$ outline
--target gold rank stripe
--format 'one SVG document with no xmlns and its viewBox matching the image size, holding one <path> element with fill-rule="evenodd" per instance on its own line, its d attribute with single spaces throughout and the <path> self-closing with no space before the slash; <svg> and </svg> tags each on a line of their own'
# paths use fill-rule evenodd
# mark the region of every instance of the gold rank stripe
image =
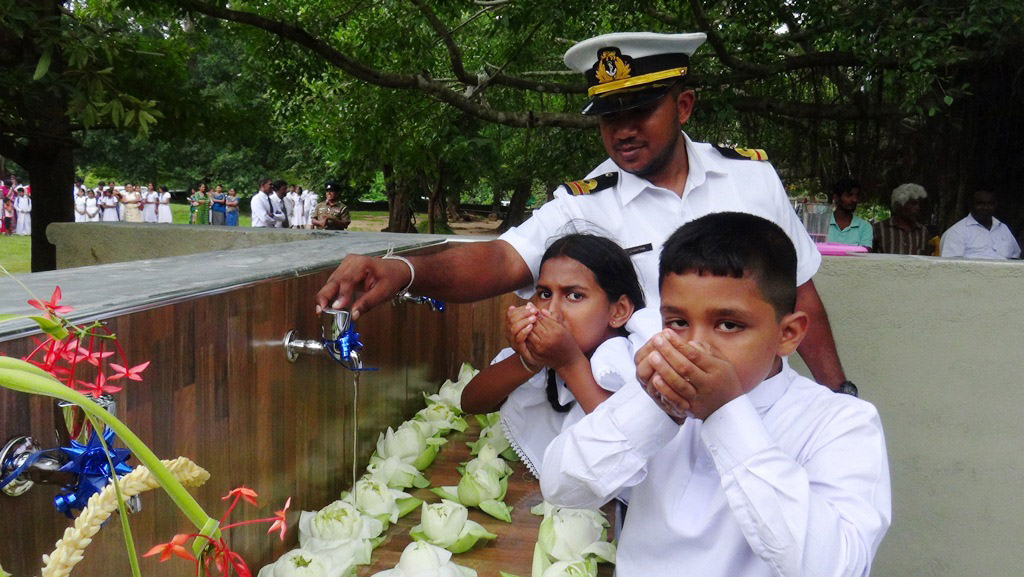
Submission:
<svg viewBox="0 0 1024 577">
<path fill-rule="evenodd" d="M 687 67 L 680 67 L 642 75 L 606 83 L 591 87 L 588 91 L 588 96 L 592 97 L 596 95 L 612 91 L 631 87 L 679 76 L 685 76 L 687 71 Z"/>
</svg>

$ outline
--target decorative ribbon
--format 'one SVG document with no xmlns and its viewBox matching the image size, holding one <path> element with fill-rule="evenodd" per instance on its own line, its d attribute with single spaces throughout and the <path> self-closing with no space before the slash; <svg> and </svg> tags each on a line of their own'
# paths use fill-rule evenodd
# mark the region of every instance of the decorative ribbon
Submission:
<svg viewBox="0 0 1024 577">
<path fill-rule="evenodd" d="M 109 481 L 111 476 L 108 455 L 94 430 L 87 444 L 83 445 L 75 441 L 71 441 L 71 446 L 58 448 L 68 460 L 60 467 L 59 472 L 73 473 L 78 479 L 76 485 L 66 487 L 70 492 L 59 494 L 53 498 L 57 510 L 72 518 L 71 511 L 84 508 L 90 497 L 94 494 L 100 492 Z M 103 434 L 103 439 L 109 449 L 109 460 L 114 464 L 114 471 L 119 477 L 132 471 L 132 468 L 125 463 L 131 456 L 129 449 L 113 448 L 115 437 L 113 430 L 106 428 Z"/>
<path fill-rule="evenodd" d="M 335 341 L 324 339 L 323 343 L 332 359 L 345 368 L 351 371 L 376 371 L 376 368 L 366 368 L 353 366 L 352 353 L 363 349 L 363 344 L 359 341 L 360 335 L 354 330 L 353 326 L 350 322 L 348 326 L 345 330 Z"/>
</svg>

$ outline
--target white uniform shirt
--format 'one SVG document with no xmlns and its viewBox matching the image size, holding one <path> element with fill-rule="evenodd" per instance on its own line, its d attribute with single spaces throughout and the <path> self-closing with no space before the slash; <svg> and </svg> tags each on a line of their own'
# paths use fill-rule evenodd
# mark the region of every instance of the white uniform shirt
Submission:
<svg viewBox="0 0 1024 577">
<path fill-rule="evenodd" d="M 616 567 L 618 575 L 653 577 L 688 575 L 732 577 L 865 576 L 891 520 L 891 491 L 884 437 L 877 411 L 871 404 L 848 395 L 837 394 L 801 376 L 784 364 L 781 372 L 713 413 L 705 422 L 690 418 L 680 427 L 658 408 L 635 380 L 549 444 L 540 482 L 544 498 L 557 506 L 597 508 L 625 487 L 633 487 L 617 553 Z"/>
<path fill-rule="evenodd" d="M 267 193 L 261 191 L 252 197 L 251 202 L 251 227 L 258 227 L 272 228 L 280 226 L 279 223 L 283 221 L 283 214 L 271 199 Z M 276 197 L 276 193 L 271 195 Z"/>
<path fill-rule="evenodd" d="M 1016 259 L 1020 257 L 1021 250 L 1011 231 L 1004 223 L 993 217 L 993 225 L 991 231 L 980 223 L 969 213 L 965 218 L 953 225 L 942 235 L 940 247 L 940 257 L 956 257 L 972 259 Z"/>
<path fill-rule="evenodd" d="M 613 187 L 586 195 L 572 196 L 562 186 L 555 191 L 555 198 L 534 212 L 529 220 L 501 235 L 500 239 L 510 243 L 530 267 L 534 280 L 538 277 L 540 261 L 545 249 L 554 239 L 567 233 L 589 231 L 612 239 L 625 249 L 650 246 L 650 249 L 631 257 L 638 272 L 648 306 L 658 308 L 658 261 L 662 244 L 680 226 L 706 214 L 728 211 L 743 212 L 763 217 L 778 224 L 794 242 L 798 257 L 797 284 L 804 284 L 816 273 L 821 261 L 820 254 L 793 210 L 780 180 L 770 164 L 763 161 L 727 159 L 708 143 L 694 143 L 684 134 L 688 155 L 689 171 L 682 199 L 673 191 L 652 185 L 646 180 L 622 170 L 609 159 L 593 170 L 587 178 L 611 172 L 618 172 L 618 183 Z M 533 287 L 519 291 L 521 297 L 532 293 Z"/>
<path fill-rule="evenodd" d="M 582 419 L 585 414 L 577 402 L 569 411 L 562 413 L 553 410 L 547 398 L 547 379 L 548 369 L 545 367 L 510 394 L 500 409 L 500 421 L 507 438 L 514 449 L 534 476 L 539 476 L 543 455 L 548 445 L 561 431 Z M 612 393 L 616 392 L 635 373 L 632 344 L 625 337 L 614 337 L 601 344 L 593 353 L 590 362 L 594 377 L 599 386 Z M 575 398 L 562 379 L 556 376 L 558 402 L 564 406 L 574 402 Z M 513 355 L 513 349 L 507 348 L 499 352 L 491 364 L 497 363 Z"/>
</svg>

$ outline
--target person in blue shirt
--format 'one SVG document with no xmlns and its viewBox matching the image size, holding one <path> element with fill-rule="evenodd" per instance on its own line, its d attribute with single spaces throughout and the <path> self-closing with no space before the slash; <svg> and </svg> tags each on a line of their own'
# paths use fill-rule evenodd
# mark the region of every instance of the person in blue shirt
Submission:
<svg viewBox="0 0 1024 577">
<path fill-rule="evenodd" d="M 830 222 L 827 238 L 828 242 L 863 246 L 871 250 L 873 240 L 872 225 L 854 214 L 859 202 L 861 184 L 851 178 L 845 177 L 837 181 L 833 188 L 832 200 L 835 207 Z"/>
</svg>

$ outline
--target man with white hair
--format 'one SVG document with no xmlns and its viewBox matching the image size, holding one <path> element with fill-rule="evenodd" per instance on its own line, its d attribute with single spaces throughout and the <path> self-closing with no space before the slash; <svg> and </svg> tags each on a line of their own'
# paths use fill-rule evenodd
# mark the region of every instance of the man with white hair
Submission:
<svg viewBox="0 0 1024 577">
<path fill-rule="evenodd" d="M 891 198 L 892 216 L 873 225 L 873 252 L 880 253 L 911 255 L 928 255 L 928 232 L 926 227 L 918 221 L 923 201 L 927 196 L 925 189 L 917 184 L 905 183 L 893 190 Z"/>
</svg>

